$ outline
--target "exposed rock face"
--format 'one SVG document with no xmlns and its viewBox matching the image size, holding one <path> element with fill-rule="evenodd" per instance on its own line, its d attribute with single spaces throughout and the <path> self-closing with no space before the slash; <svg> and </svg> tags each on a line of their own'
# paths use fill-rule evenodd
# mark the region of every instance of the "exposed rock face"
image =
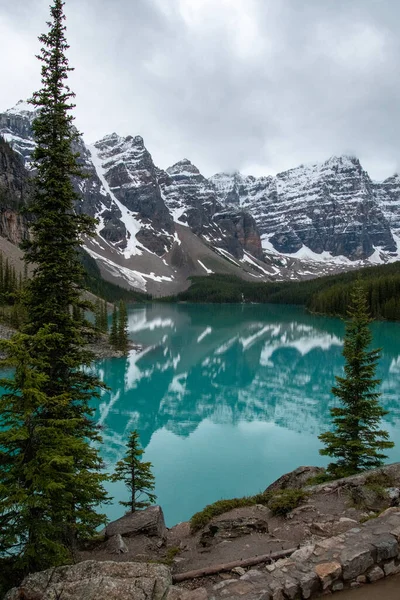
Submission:
<svg viewBox="0 0 400 600">
<path fill-rule="evenodd" d="M 239 174 L 218 174 L 210 179 L 218 191 L 218 198 L 226 204 L 238 205 L 251 211 L 263 236 L 281 253 L 295 253 L 304 245 L 316 253 L 329 252 L 334 256 L 343 255 L 353 260 L 366 258 L 371 255 L 377 246 L 388 252 L 396 252 L 396 245 L 389 226 L 400 221 L 396 215 L 399 192 L 398 176 L 380 184 L 374 184 L 355 157 L 332 157 L 323 164 L 303 166 L 281 173 L 274 177 L 246 177 Z M 392 223 L 387 219 L 388 214 L 392 216 Z"/>
<path fill-rule="evenodd" d="M 35 145 L 32 134 L 32 122 L 34 118 L 34 107 L 26 102 L 20 100 L 15 107 L 11 108 L 4 113 L 0 113 L 0 133 L 6 141 L 11 143 L 14 150 L 21 156 L 26 167 L 29 168 L 31 160 L 31 155 L 34 149 Z"/>
<path fill-rule="evenodd" d="M 225 211 L 215 214 L 213 219 L 218 225 L 220 229 L 224 234 L 226 241 L 226 247 L 228 251 L 235 256 L 241 258 L 244 250 L 248 251 L 251 255 L 263 261 L 263 253 L 260 236 L 254 218 L 247 212 L 241 210 L 239 211 Z"/>
<path fill-rule="evenodd" d="M 135 234 L 138 241 L 153 252 L 161 256 L 172 247 L 173 240 L 174 226 L 172 218 L 162 198 L 157 179 L 157 172 L 151 156 L 145 147 L 143 140 L 140 136 L 123 138 L 114 133 L 105 137 L 94 145 L 94 151 L 92 148 L 92 157 L 103 170 L 103 176 L 110 190 L 115 197 L 128 211 L 128 216 L 133 215 L 134 219 L 139 220 L 138 231 L 129 231 L 130 235 Z M 97 153 L 97 159 L 93 156 Z"/>
<path fill-rule="evenodd" d="M 202 176 L 197 168 L 188 159 L 184 159 L 167 169 L 166 173 L 159 172 L 159 180 L 163 195 L 166 203 L 171 212 L 178 221 L 188 224 L 191 229 L 197 234 L 205 233 L 205 230 L 210 227 L 210 221 L 215 212 L 222 207 L 218 202 L 213 186 Z"/>
<path fill-rule="evenodd" d="M 194 233 L 201 236 L 211 245 L 225 250 L 235 257 L 242 260 L 244 251 L 247 251 L 258 259 L 263 261 L 263 255 L 260 236 L 255 222 L 252 216 L 244 211 L 232 208 L 228 210 L 219 202 L 214 185 L 207 180 L 189 160 L 183 159 L 165 171 L 158 170 L 158 179 L 164 200 L 174 218 L 178 222 L 187 224 Z"/>
<path fill-rule="evenodd" d="M 9 145 L 0 139 L 0 235 L 6 238 L 14 244 L 18 244 L 28 236 L 28 225 L 25 218 L 18 212 L 26 202 L 31 192 L 31 186 L 28 175 L 19 157 L 14 153 Z"/>
<path fill-rule="evenodd" d="M 265 492 L 275 492 L 286 489 L 299 489 L 305 486 L 309 480 L 324 472 L 323 468 L 311 466 L 302 466 L 289 473 L 285 474 L 266 488 Z"/>
<path fill-rule="evenodd" d="M 6 594 L 5 600 L 53 600 L 58 597 L 67 600 L 133 600 L 163 600 L 171 584 L 171 575 L 167 566 L 154 564 L 104 561 L 105 562 L 88 561 L 73 565 L 60 567 L 33 574 L 26 577 L 19 588 L 15 588 Z"/>
<path fill-rule="evenodd" d="M 381 183 L 374 183 L 374 195 L 379 205 L 393 232 L 399 235 L 400 233 L 400 176 L 397 174 L 388 178 Z"/>
</svg>

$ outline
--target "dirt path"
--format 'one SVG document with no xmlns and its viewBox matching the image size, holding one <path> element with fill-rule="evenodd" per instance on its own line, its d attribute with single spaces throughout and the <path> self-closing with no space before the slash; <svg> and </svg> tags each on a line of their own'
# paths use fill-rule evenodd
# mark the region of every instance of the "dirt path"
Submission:
<svg viewBox="0 0 400 600">
<path fill-rule="evenodd" d="M 349 590 L 335 594 L 335 598 L 338 600 L 400 600 L 400 576 L 394 576 L 377 582 L 373 584 L 364 586 L 354 590 Z"/>
</svg>

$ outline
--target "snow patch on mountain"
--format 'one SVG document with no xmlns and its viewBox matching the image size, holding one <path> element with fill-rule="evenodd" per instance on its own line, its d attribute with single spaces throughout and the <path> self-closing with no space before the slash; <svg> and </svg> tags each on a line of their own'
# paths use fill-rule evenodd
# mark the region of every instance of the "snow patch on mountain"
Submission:
<svg viewBox="0 0 400 600">
<path fill-rule="evenodd" d="M 157 275 L 153 272 L 147 273 L 140 272 L 136 270 L 124 267 L 96 252 L 90 248 L 86 247 L 86 251 L 98 262 L 101 262 L 110 273 L 116 277 L 121 277 L 131 286 L 144 292 L 147 292 L 147 280 L 151 280 L 158 283 L 167 282 L 172 282 L 174 278 L 174 275 L 169 276 Z"/>
<path fill-rule="evenodd" d="M 93 164 L 106 193 L 109 194 L 113 201 L 119 209 L 121 213 L 121 219 L 125 226 L 128 233 L 128 237 L 126 247 L 121 253 L 127 258 L 136 254 L 141 255 L 142 253 L 143 247 L 136 238 L 137 233 L 141 230 L 141 224 L 127 208 L 116 198 L 105 177 L 106 169 L 103 165 L 99 150 L 93 145 L 87 147 L 90 153 Z"/>
</svg>

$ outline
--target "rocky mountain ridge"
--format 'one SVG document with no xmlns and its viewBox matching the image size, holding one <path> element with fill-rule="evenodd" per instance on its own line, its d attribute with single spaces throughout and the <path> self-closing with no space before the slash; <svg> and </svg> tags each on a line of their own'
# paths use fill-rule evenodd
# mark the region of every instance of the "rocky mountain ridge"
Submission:
<svg viewBox="0 0 400 600">
<path fill-rule="evenodd" d="M 185 194 L 177 173 L 163 171 L 156 167 L 140 136 L 121 137 L 114 133 L 88 147 L 80 137 L 74 150 L 80 154 L 81 164 L 90 177 L 74 182 L 81 198 L 75 209 L 98 218 L 97 237 L 86 242 L 86 249 L 98 262 L 104 277 L 120 284 L 159 294 L 175 292 L 187 286 L 187 275 L 204 274 L 216 271 L 236 274 L 243 277 L 264 279 L 274 273 L 274 269 L 265 269 L 261 243 L 254 219 L 240 210 L 225 209 L 217 200 L 213 185 L 207 183 L 213 195 L 210 205 L 203 201 L 200 188 L 205 180 L 198 172 L 198 181 L 192 181 L 193 193 Z M 31 156 L 34 147 L 32 124 L 34 114 L 29 104 L 21 101 L 13 108 L 0 115 L 0 133 L 20 157 L 28 171 L 32 169 Z M 187 203 L 187 221 L 175 221 L 169 206 L 170 197 L 172 203 L 176 187 Z M 223 218 L 216 216 L 218 211 L 223 211 Z"/>
<path fill-rule="evenodd" d="M 356 158 L 345 157 L 333 158 L 321 165 L 303 166 L 274 176 L 262 177 L 243 176 L 239 173 L 216 175 L 207 180 L 189 160 L 184 159 L 165 170 L 156 167 L 140 136 L 122 137 L 113 132 L 89 147 L 80 137 L 75 148 L 89 177 L 74 184 L 81 198 L 75 209 L 98 218 L 97 237 L 86 242 L 87 251 L 97 260 L 105 278 L 158 295 L 173 293 L 187 286 L 187 276 L 220 272 L 239 275 L 250 280 L 295 279 L 314 276 L 371 263 L 391 261 L 397 259 L 397 243 L 400 239 L 400 178 L 395 176 L 381 183 L 373 183 Z M 31 156 L 34 146 L 32 127 L 34 112 L 28 103 L 21 101 L 13 108 L 0 115 L 0 133 L 20 157 L 28 171 L 32 169 Z"/>
<path fill-rule="evenodd" d="M 400 232 L 400 178 L 396 175 L 380 183 L 373 182 L 356 157 L 343 156 L 331 158 L 323 163 L 299 167 L 268 177 L 243 176 L 239 173 L 228 174 L 220 173 L 210 178 L 216 188 L 220 201 L 229 206 L 238 206 L 250 211 L 254 217 L 263 239 L 263 247 L 287 254 L 296 254 L 305 246 L 318 255 L 327 251 L 333 256 L 343 256 L 351 260 L 368 258 L 378 249 L 388 261 L 397 254 L 397 237 Z"/>
</svg>

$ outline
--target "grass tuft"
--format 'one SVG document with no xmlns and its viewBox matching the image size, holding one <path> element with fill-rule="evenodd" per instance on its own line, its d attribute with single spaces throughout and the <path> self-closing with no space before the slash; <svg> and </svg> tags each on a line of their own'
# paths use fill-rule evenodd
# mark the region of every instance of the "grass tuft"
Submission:
<svg viewBox="0 0 400 600">
<path fill-rule="evenodd" d="M 198 531 L 204 527 L 214 518 L 236 508 L 252 506 L 259 504 L 266 506 L 271 510 L 274 515 L 285 515 L 298 506 L 306 499 L 307 495 L 304 491 L 295 489 L 287 489 L 275 493 L 271 492 L 257 494 L 253 496 L 223 500 L 220 500 L 212 504 L 208 505 L 201 511 L 192 516 L 190 520 L 190 525 L 192 533 Z"/>
</svg>

